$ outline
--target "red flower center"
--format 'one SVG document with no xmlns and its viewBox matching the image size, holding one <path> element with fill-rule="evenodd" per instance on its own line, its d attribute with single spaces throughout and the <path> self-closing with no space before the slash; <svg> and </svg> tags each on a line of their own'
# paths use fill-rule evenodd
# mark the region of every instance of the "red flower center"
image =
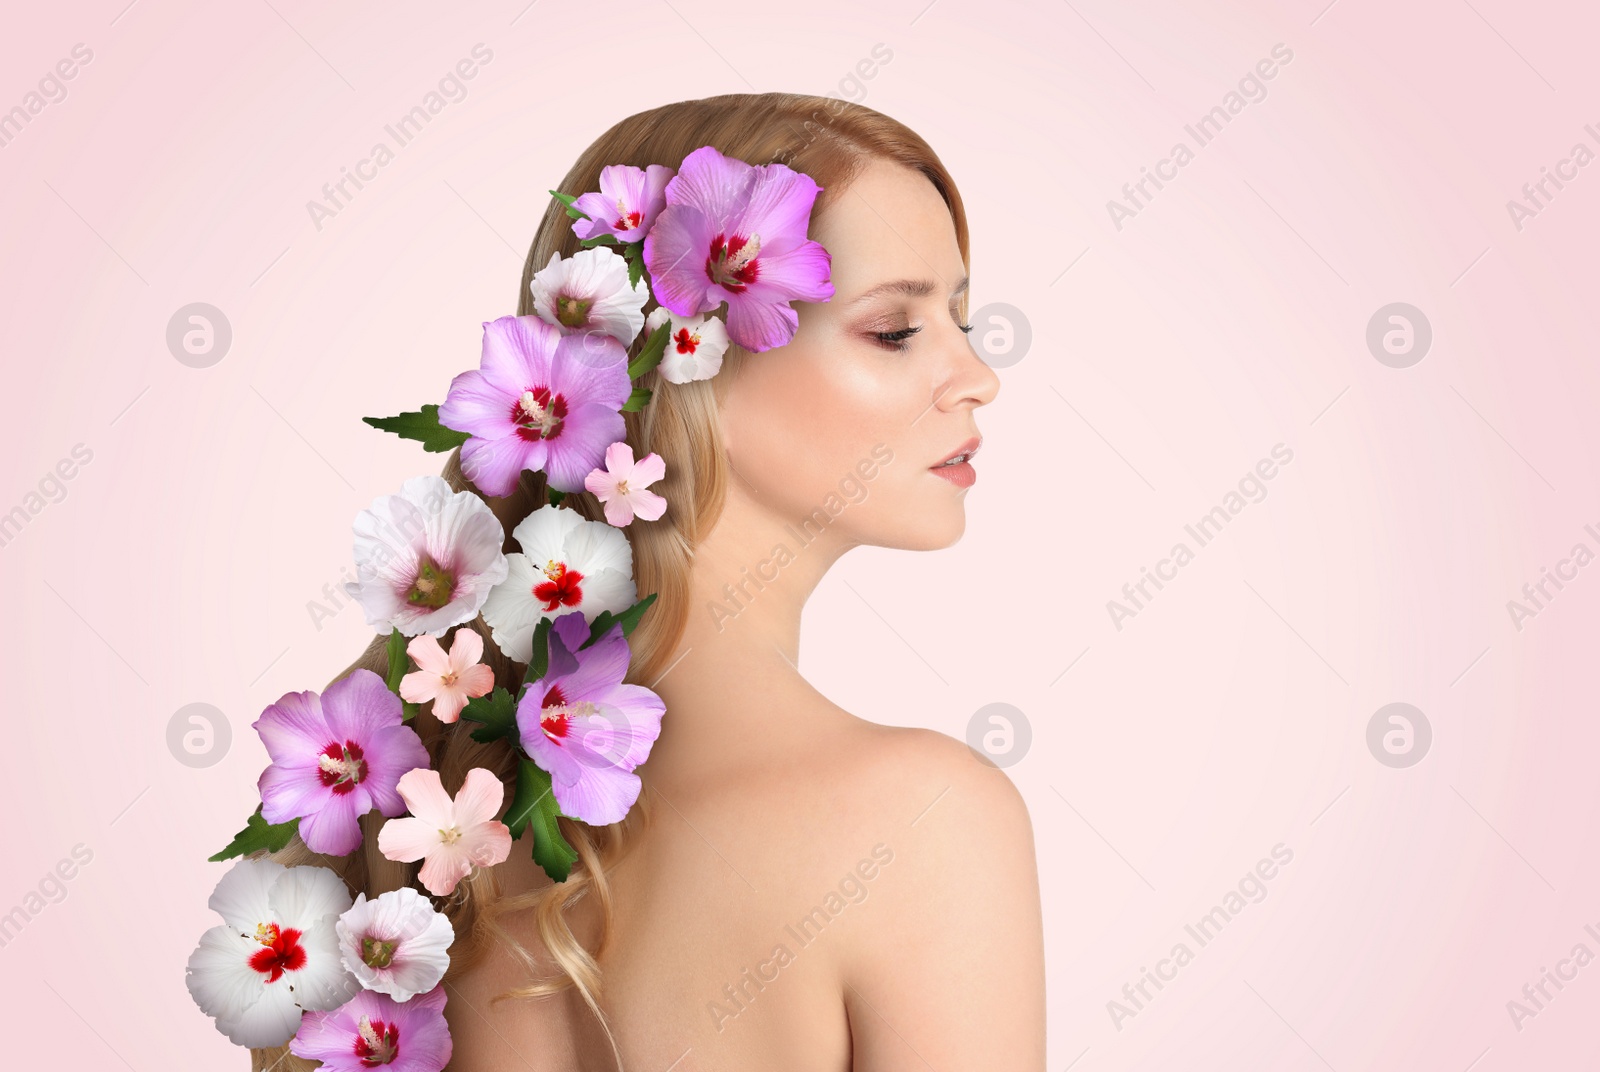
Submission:
<svg viewBox="0 0 1600 1072">
<path fill-rule="evenodd" d="M 612 225 L 618 231 L 630 230 L 639 227 L 642 215 L 640 211 L 624 212 Z"/>
<path fill-rule="evenodd" d="M 556 741 L 567 736 L 571 720 L 564 695 L 558 684 L 552 686 L 541 704 L 542 711 L 551 713 L 541 715 L 541 727 L 547 736 Z M 555 712 L 550 712 L 550 708 L 555 708 Z"/>
<path fill-rule="evenodd" d="M 677 334 L 673 337 L 677 352 L 681 354 L 693 354 L 697 348 L 699 340 L 697 336 L 693 335 L 685 328 L 680 328 Z"/>
<path fill-rule="evenodd" d="M 361 1062 L 362 1067 L 371 1068 L 393 1063 L 399 1057 L 398 1036 L 398 1024 L 362 1017 L 358 1024 L 354 1053 Z"/>
<path fill-rule="evenodd" d="M 349 793 L 365 778 L 368 768 L 361 746 L 347 740 L 342 745 L 338 742 L 331 743 L 319 756 L 319 775 L 322 785 L 330 788 L 337 796 Z"/>
<path fill-rule="evenodd" d="M 535 386 L 528 389 L 512 404 L 510 418 L 517 427 L 517 434 L 525 441 L 532 442 L 555 439 L 561 432 L 568 410 L 566 401 L 561 394 L 552 394 L 548 386 Z"/>
<path fill-rule="evenodd" d="M 706 274 L 712 283 L 717 284 L 734 293 L 740 293 L 757 281 L 760 272 L 758 256 L 761 243 L 759 235 L 727 237 L 720 232 L 712 241 L 705 267 Z"/>
<path fill-rule="evenodd" d="M 532 595 L 544 603 L 543 610 L 547 613 L 552 613 L 562 606 L 573 607 L 582 601 L 581 583 L 585 575 L 560 563 L 551 563 L 544 568 L 545 580 L 533 586 Z"/>
<path fill-rule="evenodd" d="M 303 968 L 306 962 L 306 952 L 300 944 L 301 931 L 291 928 L 280 929 L 276 923 L 259 926 L 255 938 L 263 946 L 251 955 L 248 962 L 252 969 L 266 976 L 266 982 L 275 983 L 288 971 L 295 971 Z"/>
</svg>

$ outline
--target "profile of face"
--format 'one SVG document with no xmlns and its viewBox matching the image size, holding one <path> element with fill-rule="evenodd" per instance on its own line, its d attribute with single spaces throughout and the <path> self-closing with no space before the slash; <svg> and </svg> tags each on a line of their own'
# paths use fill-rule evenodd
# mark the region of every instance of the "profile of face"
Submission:
<svg viewBox="0 0 1600 1072">
<path fill-rule="evenodd" d="M 919 550 L 947 547 L 964 531 L 966 491 L 959 474 L 933 468 L 981 438 L 975 411 L 995 398 L 1000 384 L 995 373 L 973 350 L 957 307 L 968 283 L 949 209 L 928 178 L 899 164 L 873 160 L 816 216 L 811 235 L 830 252 L 834 298 L 824 303 L 796 303 L 799 321 L 795 338 L 782 348 L 748 356 L 734 378 L 721 409 L 721 427 L 736 485 L 729 494 L 747 496 L 759 510 L 798 529 L 805 518 L 827 517 L 826 530 L 846 547 L 860 544 Z"/>
</svg>

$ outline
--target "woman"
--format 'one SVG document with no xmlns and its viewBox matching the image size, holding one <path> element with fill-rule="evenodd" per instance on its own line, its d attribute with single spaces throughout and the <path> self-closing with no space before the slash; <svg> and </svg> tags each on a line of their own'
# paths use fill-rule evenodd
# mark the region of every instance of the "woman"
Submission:
<svg viewBox="0 0 1600 1072">
<path fill-rule="evenodd" d="M 732 347 L 716 377 L 661 388 L 645 411 L 625 413 L 633 452 L 665 459 L 665 517 L 627 527 L 639 594 L 659 597 L 632 635 L 631 681 L 651 686 L 670 713 L 646 765 L 641 803 L 616 827 L 562 825 L 581 858 L 567 882 L 552 884 L 519 841 L 507 862 L 470 877 L 447 909 L 458 933 L 445 983 L 455 1069 L 867 1072 L 925 1069 L 1039 1070 L 1044 1066 L 1043 940 L 1031 828 L 1024 803 L 1006 776 L 943 734 L 877 725 L 831 704 L 797 673 L 801 607 L 828 569 L 851 546 L 938 549 L 959 539 L 979 434 L 974 413 L 998 392 L 997 376 L 971 349 L 966 335 L 967 229 L 960 197 L 942 164 L 917 134 L 877 112 L 836 99 L 767 94 L 725 96 L 661 107 L 620 121 L 581 156 L 560 189 L 594 190 L 605 165 L 677 165 L 700 145 L 756 165 L 780 161 L 822 186 L 809 234 L 831 254 L 832 300 L 798 304 L 799 330 L 790 344 L 755 356 Z M 512 752 L 425 717 L 416 720 L 452 793 L 472 766 L 512 779 Z M 525 264 L 518 315 L 533 314 L 532 273 L 580 247 L 562 205 L 551 203 Z M 371 813 L 348 882 L 371 895 L 414 882 L 415 867 L 390 862 L 376 850 L 381 817 Z M 508 533 L 544 498 L 543 474 L 526 471 L 516 492 L 489 502 Z M 523 669 L 484 645 L 500 683 L 515 688 Z M 257 1069 L 310 1067 L 275 1050 L 255 1052 Z M 599 520 L 600 503 L 583 493 L 562 503 Z M 356 665 L 384 673 L 381 639 Z M 278 860 L 327 862 L 295 843 Z M 454 457 L 445 475 L 456 488 L 469 488 Z"/>
</svg>

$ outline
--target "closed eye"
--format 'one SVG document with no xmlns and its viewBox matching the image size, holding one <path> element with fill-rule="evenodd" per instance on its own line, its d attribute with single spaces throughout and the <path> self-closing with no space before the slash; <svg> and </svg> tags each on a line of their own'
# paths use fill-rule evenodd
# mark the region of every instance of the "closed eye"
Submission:
<svg viewBox="0 0 1600 1072">
<path fill-rule="evenodd" d="M 874 333 L 874 338 L 882 345 L 889 349 L 900 351 L 908 349 L 906 345 L 907 340 L 922 330 L 921 325 L 890 332 L 880 332 Z"/>
</svg>

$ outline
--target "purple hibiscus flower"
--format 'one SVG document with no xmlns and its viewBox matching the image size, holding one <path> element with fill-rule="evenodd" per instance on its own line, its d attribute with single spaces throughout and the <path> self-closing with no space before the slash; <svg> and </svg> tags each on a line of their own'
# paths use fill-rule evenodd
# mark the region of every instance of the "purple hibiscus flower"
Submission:
<svg viewBox="0 0 1600 1072">
<path fill-rule="evenodd" d="M 573 220 L 572 229 L 578 238 L 587 239 L 608 234 L 622 244 L 638 241 L 648 232 L 665 203 L 664 189 L 674 174 L 673 169 L 660 165 L 651 165 L 646 169 L 623 165 L 613 165 L 602 169 L 599 179 L 600 193 L 588 192 L 576 198 L 573 206 L 590 218 Z"/>
<path fill-rule="evenodd" d="M 550 486 L 565 492 L 583 491 L 585 475 L 600 465 L 608 445 L 625 437 L 625 426 L 620 411 L 632 390 L 624 348 L 615 338 L 596 332 L 567 335 L 535 316 L 509 316 L 485 323 L 481 368 L 456 375 L 437 416 L 443 425 L 472 436 L 460 449 L 463 474 L 485 493 L 496 497 L 511 494 L 523 469 L 545 470 Z"/>
<path fill-rule="evenodd" d="M 581 612 L 573 611 L 556 618 L 550 631 L 550 657 L 547 675 L 525 688 L 516 711 L 522 747 L 536 764 L 551 775 L 553 796 L 563 813 L 596 826 L 620 822 L 639 795 L 641 782 L 634 769 L 646 760 L 659 731 L 665 703 L 646 687 L 621 683 L 629 664 L 629 647 L 617 623 L 589 648 L 579 652 L 591 629 Z"/>
<path fill-rule="evenodd" d="M 829 253 L 818 243 L 806 238 L 811 211 L 820 187 L 809 177 L 779 163 L 755 166 L 725 156 L 707 145 L 690 153 L 665 189 L 666 206 L 644 240 L 643 253 L 655 297 L 673 313 L 686 317 L 717 309 L 724 300 L 728 303 L 727 328 L 730 340 L 749 351 L 762 351 L 788 343 L 797 329 L 797 317 L 790 300 L 823 301 L 833 297 Z"/>
<path fill-rule="evenodd" d="M 447 998 L 442 985 L 431 990 L 400 1002 L 385 994 L 365 989 L 335 1011 L 305 1013 L 289 1049 L 298 1058 L 320 1061 L 325 1072 L 363 1072 L 381 1066 L 392 1072 L 440 1072 L 450 1061 L 453 1045 L 443 1010 Z"/>
<path fill-rule="evenodd" d="M 373 671 L 359 669 L 328 687 L 320 696 L 314 692 L 287 693 L 266 709 L 254 725 L 273 760 L 258 780 L 265 822 L 276 824 L 299 818 L 298 834 L 311 851 L 336 856 L 348 855 L 362 843 L 358 819 L 375 807 L 386 817 L 402 816 L 407 808 L 396 787 L 401 776 L 415 768 L 429 766 L 429 755 L 416 733 L 402 722 L 402 702 Z"/>
</svg>

